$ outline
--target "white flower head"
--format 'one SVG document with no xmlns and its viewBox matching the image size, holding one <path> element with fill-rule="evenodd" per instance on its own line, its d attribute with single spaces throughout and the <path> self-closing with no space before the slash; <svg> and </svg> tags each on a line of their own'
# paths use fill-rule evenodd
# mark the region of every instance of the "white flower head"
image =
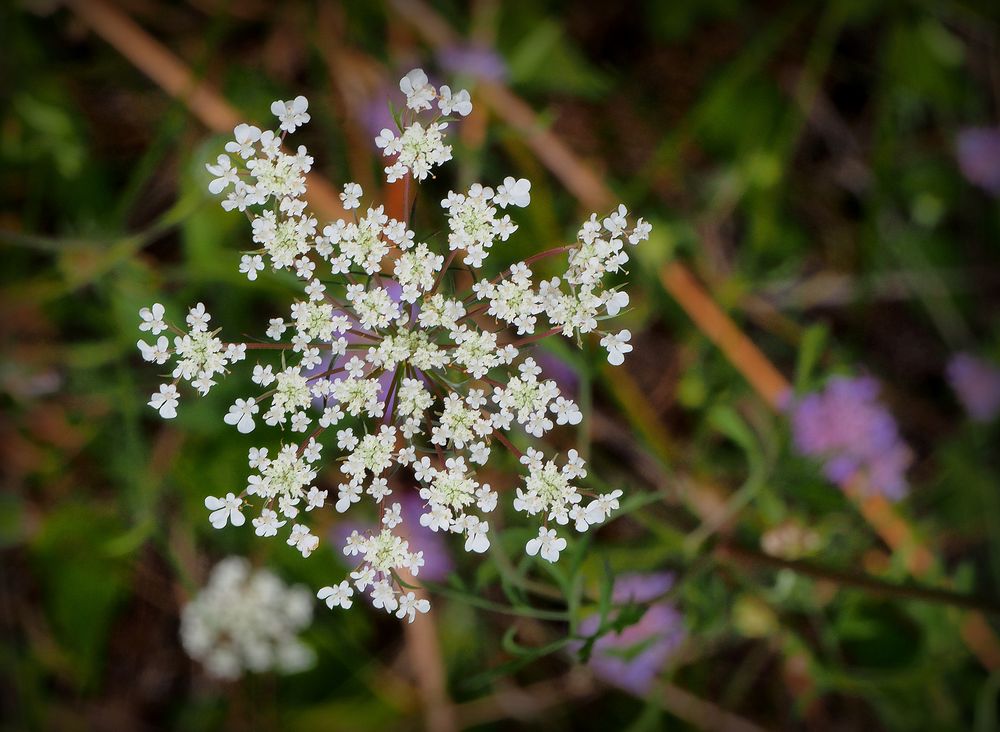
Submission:
<svg viewBox="0 0 1000 732">
<path fill-rule="evenodd" d="M 165 312 L 163 304 L 155 303 L 150 307 L 144 307 L 140 309 L 139 313 L 141 321 L 139 328 L 143 331 L 148 331 L 154 336 L 166 330 L 167 326 L 163 318 Z"/>
<path fill-rule="evenodd" d="M 258 255 L 243 255 L 239 267 L 239 271 L 247 276 L 248 281 L 256 281 L 258 273 L 264 270 L 264 262 L 262 256 Z"/>
<path fill-rule="evenodd" d="M 266 537 L 275 536 L 278 529 L 285 525 L 285 521 L 279 520 L 277 512 L 266 508 L 262 510 L 260 516 L 252 520 L 252 524 L 255 529 L 255 533 L 259 536 Z"/>
<path fill-rule="evenodd" d="M 539 529 L 538 536 L 528 541 L 526 545 L 526 553 L 530 556 L 534 556 L 538 555 L 547 561 L 554 563 L 558 560 L 560 552 L 566 548 L 567 544 L 566 539 L 557 536 L 555 529 L 546 529 L 543 527 Z"/>
<path fill-rule="evenodd" d="M 401 619 L 405 617 L 411 623 L 413 622 L 417 613 L 423 614 L 428 612 L 430 608 L 430 602 L 425 598 L 417 598 L 414 592 L 410 591 L 399 598 L 399 606 L 395 616 Z"/>
<path fill-rule="evenodd" d="M 439 92 L 439 100 L 438 105 L 442 114 L 449 115 L 453 112 L 464 117 L 469 115 L 472 111 L 473 106 L 469 92 L 463 89 L 458 91 L 453 94 L 450 87 L 446 85 L 441 85 Z"/>
<path fill-rule="evenodd" d="M 531 186 L 530 181 L 524 178 L 516 179 L 512 177 L 508 176 L 501 185 L 497 187 L 497 191 L 494 200 L 500 207 L 505 207 L 511 205 L 523 208 L 528 206 L 530 202 L 530 190 Z"/>
<path fill-rule="evenodd" d="M 250 525 L 257 537 L 282 539 L 305 559 L 319 549 L 319 514 L 348 513 L 367 530 L 353 532 L 342 548 L 354 569 L 316 593 L 330 607 L 351 608 L 356 592 L 367 595 L 373 606 L 410 622 L 430 608 L 428 599 L 406 584 L 420 574 L 426 558 L 409 543 L 415 523 L 446 536 L 473 556 L 490 552 L 501 498 L 539 533 L 524 546 L 527 553 L 555 563 L 568 543 L 557 531 L 586 531 L 606 521 L 618 509 L 621 490 L 596 495 L 585 489 L 586 465 L 575 449 L 560 458 L 541 442 L 550 432 L 565 433 L 583 422 L 583 411 L 532 355 L 537 342 L 550 337 L 601 342 L 610 363 L 620 365 L 632 348 L 629 330 L 608 330 L 604 322 L 629 307 L 629 296 L 620 286 L 629 266 L 631 246 L 649 237 L 651 226 L 622 206 L 584 220 L 575 237 L 489 274 L 477 271 L 494 252 L 507 259 L 507 243 L 518 234 L 517 209 L 531 205 L 531 181 L 513 176 L 448 192 L 439 205 L 443 221 L 436 227 L 414 226 L 407 205 L 362 205 L 362 186 L 346 181 L 338 196 L 348 216 L 322 222 L 308 204 L 307 176 L 315 163 L 306 146 L 290 144 L 287 136 L 311 120 L 307 99 L 273 102 L 278 130 L 238 124 L 223 153 L 207 164 L 207 186 L 225 211 L 238 211 L 250 221 L 247 251 L 229 254 L 231 263 L 252 283 L 269 267 L 268 286 L 288 285 L 296 293 L 247 335 L 224 334 L 201 301 L 188 309 L 183 322 L 167 325 L 161 303 L 140 309 L 140 331 L 151 334 L 135 344 L 144 360 L 170 373 L 148 402 L 165 419 L 175 418 L 182 388 L 207 396 L 225 377 L 244 378 L 250 389 L 222 410 L 222 421 L 244 434 L 266 424 L 276 443 L 249 449 L 245 474 L 204 501 L 214 527 Z M 448 133 L 473 110 L 470 92 L 444 84 L 437 88 L 416 68 L 399 80 L 407 101 L 394 129 L 384 129 L 375 137 L 389 182 L 406 178 L 411 195 L 453 157 Z M 507 449 L 518 455 L 520 479 L 509 492 L 494 490 L 481 476 L 500 467 L 495 456 Z M 268 665 L 251 644 L 245 648 L 226 646 L 211 657 L 216 670 Z M 529 265 L 540 259 L 565 265 L 559 275 L 541 279 Z M 421 507 L 411 515 L 398 495 L 416 494 Z M 233 563 L 229 573 L 249 575 L 249 568 Z M 302 655 L 300 645 L 279 652 Z"/>
<path fill-rule="evenodd" d="M 164 384 L 159 386 L 159 391 L 151 395 L 151 398 L 148 404 L 159 412 L 160 416 L 165 419 L 171 419 L 176 417 L 179 400 L 179 396 L 177 388 L 172 384 Z"/>
<path fill-rule="evenodd" d="M 630 330 L 625 329 L 616 334 L 607 334 L 601 339 L 600 343 L 608 352 L 608 362 L 612 365 L 618 366 L 624 363 L 625 355 L 634 349 L 629 342 L 631 338 Z"/>
<path fill-rule="evenodd" d="M 340 197 L 343 205 L 346 210 L 357 209 L 360 205 L 360 198 L 363 193 L 361 186 L 355 182 L 350 182 L 345 185 Z"/>
<path fill-rule="evenodd" d="M 270 672 L 292 673 L 306 669 L 314 663 L 315 654 L 297 635 L 310 625 L 312 617 L 312 600 L 310 591 L 301 586 L 289 586 L 268 570 L 252 568 L 246 559 L 231 556 L 218 563 L 213 569 L 206 584 L 181 611 L 180 641 L 188 655 L 203 664 L 209 675 L 226 680 L 236 679 L 246 672 Z"/>
<path fill-rule="evenodd" d="M 152 362 L 158 364 L 163 364 L 169 359 L 170 355 L 169 340 L 164 336 L 160 336 L 153 344 L 148 344 L 143 340 L 137 340 L 137 346 L 141 353 L 143 359 L 148 362 Z"/>
<path fill-rule="evenodd" d="M 243 501 L 230 492 L 223 498 L 211 496 L 205 497 L 204 506 L 211 512 L 209 518 L 210 522 L 214 528 L 219 529 L 223 528 L 229 524 L 239 527 L 245 523 L 245 517 L 240 510 Z"/>
<path fill-rule="evenodd" d="M 270 112 L 277 117 L 280 123 L 280 129 L 289 133 L 294 132 L 296 128 L 309 122 L 311 118 L 307 111 L 309 105 L 306 97 L 300 95 L 290 101 L 283 101 L 279 100 L 272 103 Z"/>
<path fill-rule="evenodd" d="M 330 609 L 337 607 L 348 609 L 352 606 L 354 590 L 346 580 L 337 585 L 333 586 L 327 586 L 320 589 L 317 594 L 318 599 L 324 601 Z"/>
<path fill-rule="evenodd" d="M 260 140 L 262 132 L 258 127 L 244 123 L 240 123 L 234 129 L 234 140 L 226 143 L 225 148 L 227 152 L 239 154 L 241 158 L 246 159 L 253 157 L 256 151 L 255 144 Z"/>
<path fill-rule="evenodd" d="M 428 77 L 422 69 L 417 68 L 410 71 L 400 80 L 399 89 L 405 94 L 407 99 L 406 103 L 409 108 L 415 111 L 431 109 L 431 103 L 436 95 L 434 87 L 429 84 Z"/>
<path fill-rule="evenodd" d="M 630 300 L 628 293 L 623 291 L 617 290 L 608 293 L 606 304 L 607 315 L 614 317 L 618 315 L 623 309 L 628 307 Z"/>
<path fill-rule="evenodd" d="M 246 434 L 253 431 L 255 427 L 253 416 L 259 412 L 260 408 L 256 403 L 254 398 L 246 399 L 237 399 L 235 403 L 231 406 L 229 412 L 224 418 L 225 423 L 231 425 L 235 425 L 240 433 Z"/>
</svg>

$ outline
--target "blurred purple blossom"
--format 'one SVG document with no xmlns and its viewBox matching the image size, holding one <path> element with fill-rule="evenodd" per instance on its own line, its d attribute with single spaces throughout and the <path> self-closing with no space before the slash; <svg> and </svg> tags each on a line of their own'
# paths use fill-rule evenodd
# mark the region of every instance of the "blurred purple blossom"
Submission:
<svg viewBox="0 0 1000 732">
<path fill-rule="evenodd" d="M 309 378 L 315 377 L 334 369 L 342 369 L 355 356 L 363 360 L 365 355 L 364 351 L 349 351 L 343 355 L 333 357 L 328 353 L 324 356 L 318 365 L 312 369 L 308 369 L 303 372 Z M 392 411 L 396 395 L 389 393 L 393 378 L 393 372 L 385 372 L 379 378 L 381 390 L 380 394 L 383 400 L 389 398 L 385 406 L 386 414 Z M 381 278 L 381 286 L 388 291 L 393 301 L 399 303 L 403 288 L 394 280 L 386 278 Z M 349 345 L 369 344 L 370 340 L 349 332 L 344 336 Z M 334 315 L 346 315 L 351 321 L 352 328 L 364 330 L 350 312 L 334 309 Z M 317 396 L 313 401 L 313 407 L 321 413 L 327 404 L 327 399 Z M 410 316 L 411 320 L 415 318 L 419 311 L 415 303 L 411 309 Z M 330 379 L 345 378 L 344 373 L 331 375 Z"/>
<path fill-rule="evenodd" d="M 407 492 L 400 495 L 398 489 L 386 499 L 390 503 L 398 501 L 401 505 L 402 525 L 408 527 L 406 537 L 412 552 L 423 551 L 424 565 L 420 570 L 417 580 L 444 581 L 453 569 L 453 563 L 444 538 L 446 534 L 434 532 L 420 524 L 420 516 L 423 511 L 421 499 L 414 492 Z M 342 553 L 343 545 L 354 530 L 363 533 L 376 529 L 375 523 L 368 524 L 361 522 L 344 520 L 334 525 L 329 534 L 330 541 L 336 548 L 336 553 L 345 563 L 352 564 Z"/>
<path fill-rule="evenodd" d="M 387 83 L 372 92 L 363 103 L 358 106 L 356 114 L 359 123 L 367 133 L 373 149 L 378 149 L 373 139 L 379 135 L 382 129 L 396 130 L 396 124 L 390 109 L 390 101 L 393 108 L 399 110 L 404 108 L 406 99 L 398 87 Z"/>
<path fill-rule="evenodd" d="M 667 573 L 639 574 L 624 574 L 616 579 L 612 592 L 612 600 L 615 605 L 651 603 L 638 622 L 620 631 L 607 633 L 595 641 L 588 664 L 598 678 L 638 695 L 645 695 L 650 691 L 659 673 L 686 636 L 682 615 L 671 602 L 663 601 L 652 602 L 668 591 L 674 583 L 674 575 Z M 579 625 L 579 633 L 584 636 L 592 635 L 600 627 L 600 617 L 595 614 L 584 619 Z M 577 643 L 576 651 L 583 645 Z"/>
<path fill-rule="evenodd" d="M 987 361 L 966 353 L 959 353 L 953 356 L 947 367 L 947 376 L 949 383 L 971 419 L 978 422 L 988 422 L 993 420 L 1000 411 L 1000 369 Z"/>
<path fill-rule="evenodd" d="M 422 501 L 415 493 L 407 492 L 399 499 L 402 507 L 401 513 L 404 525 L 410 527 L 408 537 L 413 551 L 423 551 L 425 564 L 419 573 L 420 578 L 437 582 L 444 581 L 453 569 L 453 563 L 443 533 L 435 532 L 420 524 L 420 517 L 424 510 Z"/>
<path fill-rule="evenodd" d="M 1000 195 L 1000 128 L 967 128 L 958 134 L 956 142 L 956 152 L 960 168 L 968 181 L 985 189 L 994 195 Z"/>
<path fill-rule="evenodd" d="M 539 349 L 533 356 L 541 370 L 541 378 L 554 380 L 565 398 L 579 399 L 579 376 L 575 367 L 563 359 L 550 352 Z"/>
<path fill-rule="evenodd" d="M 459 74 L 472 76 L 487 81 L 502 81 L 507 78 L 508 70 L 503 58 L 494 50 L 482 44 L 455 44 L 442 48 L 437 55 L 437 60 L 443 71 L 453 74 Z"/>
<path fill-rule="evenodd" d="M 829 382 L 824 390 L 804 396 L 790 405 L 794 441 L 799 453 L 823 460 L 825 477 L 842 487 L 858 473 L 866 478 L 865 490 L 896 501 L 907 493 L 905 473 L 912 460 L 911 452 L 900 436 L 894 418 L 877 400 L 879 389 L 877 382 L 869 377 L 850 378 L 837 376 Z"/>
</svg>

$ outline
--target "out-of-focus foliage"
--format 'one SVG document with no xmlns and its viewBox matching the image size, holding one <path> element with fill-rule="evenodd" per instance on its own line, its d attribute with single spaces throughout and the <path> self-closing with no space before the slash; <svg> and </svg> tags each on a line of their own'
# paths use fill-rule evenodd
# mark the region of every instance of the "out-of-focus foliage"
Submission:
<svg viewBox="0 0 1000 732">
<path fill-rule="evenodd" d="M 283 544 L 209 527 L 202 500 L 242 485 L 248 443 L 220 419 L 237 388 L 223 382 L 206 401 L 189 399 L 175 424 L 163 424 L 144 403 L 155 381 L 135 353 L 137 310 L 156 298 L 175 310 L 200 300 L 238 333 L 288 305 L 280 277 L 249 283 L 235 270 L 248 228 L 208 200 L 204 165 L 223 143 L 68 9 L 34 1 L 1 8 L 5 91 L 0 132 L 0 244 L 2 255 L 0 409 L 3 680 L 1 729 L 406 729 L 423 727 L 429 692 L 415 678 L 440 662 L 451 710 L 463 729 L 716 729 L 726 713 L 767 729 L 995 729 L 1000 684 L 962 635 L 963 610 L 895 588 L 917 582 L 995 604 L 1000 591 L 1000 480 L 996 423 L 970 423 L 946 383 L 946 364 L 960 350 L 1000 360 L 1000 218 L 995 197 L 962 177 L 954 146 L 964 127 L 997 127 L 1000 11 L 988 3 L 936 0 L 789 2 L 500 3 L 436 4 L 481 63 L 500 67 L 508 85 L 639 214 L 653 221 L 654 233 L 631 274 L 633 352 L 623 371 L 608 376 L 598 354 L 553 347 L 552 356 L 576 374 L 580 403 L 591 406 L 584 445 L 596 484 L 626 490 L 621 518 L 568 548 L 565 563 L 546 567 L 522 555 L 526 536 L 507 531 L 484 562 L 455 551 L 456 572 L 433 588 L 439 661 L 393 620 L 363 612 L 331 613 L 320 605 L 306 640 L 318 653 L 314 669 L 288 677 L 252 676 L 230 685 L 211 681 L 179 649 L 179 610 L 222 556 L 241 553 L 292 582 L 318 588 L 343 571 L 329 541 L 308 561 Z M 338 185 L 352 179 L 375 191 L 380 169 L 369 126 L 399 74 L 418 64 L 443 77 L 444 60 L 393 10 L 372 3 L 148 2 L 115 2 L 249 117 L 262 116 L 272 99 L 309 95 L 314 120 L 304 135 L 321 173 Z M 872 374 L 914 455 L 909 496 L 898 507 L 938 560 L 927 575 L 911 578 L 905 552 L 892 552 L 816 463 L 795 454 L 786 418 L 772 413 L 664 291 L 657 272 L 675 256 L 689 263 L 716 298 L 803 394 L 837 374 Z M 532 206 L 496 268 L 571 236 L 585 210 L 497 114 L 480 114 L 456 134 L 457 180 L 434 181 L 417 207 L 417 225 L 425 225 L 448 186 L 514 175 L 532 179 Z M 599 639 L 642 622 L 645 603 L 612 608 L 613 578 L 625 572 L 673 573 L 669 601 L 681 613 L 685 638 L 648 692 L 636 696 L 593 676 L 585 662 Z M 882 593 L 852 581 L 861 575 L 884 585 Z M 509 482 L 499 461 L 491 484 Z"/>
</svg>

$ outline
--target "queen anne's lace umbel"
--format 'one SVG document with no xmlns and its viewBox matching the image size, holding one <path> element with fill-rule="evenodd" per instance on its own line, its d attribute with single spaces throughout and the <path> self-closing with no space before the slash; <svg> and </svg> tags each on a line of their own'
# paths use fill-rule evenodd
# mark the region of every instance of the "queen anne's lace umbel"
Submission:
<svg viewBox="0 0 1000 732">
<path fill-rule="evenodd" d="M 182 609 L 180 633 L 182 644 L 188 654 L 203 664 L 210 675 L 224 679 L 238 678 L 246 671 L 260 672 L 275 671 L 289 673 L 304 670 L 313 664 L 313 651 L 297 637 L 308 627 L 312 618 L 312 605 L 309 590 L 303 586 L 289 586 L 267 569 L 253 569 L 248 561 L 239 557 L 227 557 L 214 566 L 207 585 Z"/>
<path fill-rule="evenodd" d="M 347 182 L 340 197 L 352 217 L 321 225 L 305 206 L 305 176 L 314 162 L 302 145 L 292 153 L 284 138 L 309 119 L 307 99 L 299 97 L 270 107 L 280 123 L 276 132 L 241 123 L 210 171 L 209 192 L 223 196 L 222 208 L 246 213 L 257 248 L 244 254 L 238 268 L 253 282 L 264 269 L 292 271 L 302 284 L 303 298 L 292 303 L 288 317 L 271 318 L 265 333 L 272 342 L 223 342 L 201 303 L 190 309 L 184 328 L 166 322 L 162 304 L 142 309 L 140 328 L 158 340 L 137 343 L 145 360 L 162 365 L 173 359 L 172 381 L 161 385 L 148 403 L 166 419 L 177 416 L 180 381 L 188 381 L 203 395 L 251 350 L 268 358 L 253 365 L 251 379 L 258 389 L 233 403 L 223 420 L 245 434 L 261 421 L 295 439 L 249 450 L 250 475 L 244 488 L 204 500 L 213 527 L 245 524 L 247 510 L 257 536 L 283 536 L 306 557 L 320 544 L 308 525 L 307 514 L 330 503 L 341 514 L 362 501 L 378 506 L 380 529 L 348 538 L 343 552 L 359 561 L 348 579 L 318 591 L 329 606 L 351 607 L 355 591 L 369 594 L 375 606 L 408 620 L 429 608 L 427 600 L 407 590 L 406 578 L 419 575 L 423 554 L 411 551 L 389 475 L 412 480 L 424 506 L 419 522 L 430 529 L 463 535 L 465 551 L 483 553 L 490 547 L 490 515 L 498 505 L 498 491 L 476 476 L 498 443 L 516 454 L 527 471 L 517 486 L 503 486 L 516 509 L 538 523 L 538 535 L 527 542 L 525 552 L 554 563 L 568 543 L 559 533 L 568 525 L 581 532 L 606 520 L 617 507 L 621 491 L 596 496 L 578 486 L 587 469 L 575 449 L 560 460 L 532 447 L 522 454 L 506 436 L 517 430 L 539 439 L 558 426 L 579 424 L 583 414 L 523 351 L 538 340 L 560 334 L 578 341 L 594 333 L 615 366 L 631 351 L 629 330 L 607 331 L 601 325 L 630 304 L 627 293 L 605 286 L 606 276 L 624 271 L 629 247 L 648 237 L 651 227 L 641 219 L 630 226 L 624 205 L 604 218 L 594 213 L 580 228 L 575 242 L 539 253 L 487 280 L 476 271 L 519 228 L 508 211 L 530 205 L 530 182 L 509 177 L 494 188 L 476 184 L 463 192 L 450 192 L 440 204 L 447 218 L 446 241 L 420 240 L 407 222 L 389 216 L 381 205 L 362 208 L 362 187 Z M 423 180 L 452 156 L 445 134 L 455 115 L 466 116 L 473 108 L 467 90 L 436 89 L 419 68 L 400 80 L 408 101 L 397 130 L 382 130 L 375 142 L 386 153 L 386 180 Z M 333 496 L 316 484 L 323 449 L 338 451 L 339 484 Z M 566 274 L 536 283 L 529 265 L 541 258 L 567 255 Z M 471 287 L 462 291 L 446 273 L 457 258 L 474 277 Z"/>
</svg>

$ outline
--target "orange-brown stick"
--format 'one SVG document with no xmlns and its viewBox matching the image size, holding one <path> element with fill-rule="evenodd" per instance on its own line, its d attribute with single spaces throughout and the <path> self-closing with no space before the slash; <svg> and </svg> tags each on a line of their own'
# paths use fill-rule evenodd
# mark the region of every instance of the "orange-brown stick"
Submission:
<svg viewBox="0 0 1000 732">
<path fill-rule="evenodd" d="M 242 115 L 219 94 L 212 86 L 197 78 L 186 64 L 121 11 L 103 0 L 69 0 L 69 6 L 83 22 L 170 95 L 178 99 L 208 128 L 221 133 L 227 133 L 243 120 Z M 308 199 L 318 214 L 328 219 L 341 218 L 344 214 L 337 190 L 329 181 L 314 172 L 307 176 Z"/>
</svg>

